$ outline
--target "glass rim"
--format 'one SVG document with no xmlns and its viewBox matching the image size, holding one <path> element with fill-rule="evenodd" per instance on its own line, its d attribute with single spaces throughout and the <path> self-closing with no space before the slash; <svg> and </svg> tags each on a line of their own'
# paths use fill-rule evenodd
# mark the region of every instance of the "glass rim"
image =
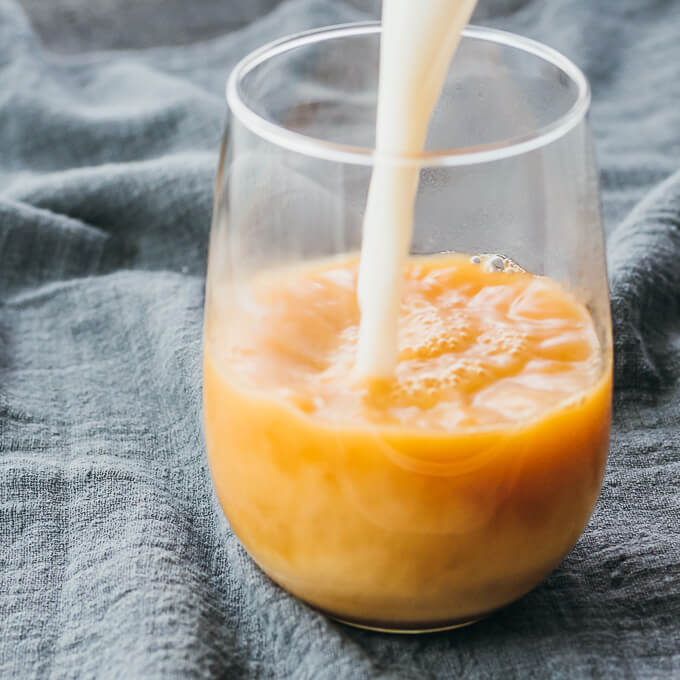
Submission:
<svg viewBox="0 0 680 680">
<path fill-rule="evenodd" d="M 300 133 L 268 120 L 253 110 L 243 99 L 241 85 L 242 81 L 253 69 L 275 57 L 298 48 L 332 39 L 380 33 L 382 29 L 379 21 L 368 21 L 341 24 L 313 29 L 286 36 L 271 42 L 249 53 L 236 64 L 226 82 L 226 100 L 232 115 L 253 133 L 279 147 L 318 159 L 351 164 L 372 166 L 379 160 L 406 166 L 413 165 L 427 167 L 462 166 L 500 160 L 520 155 L 545 146 L 564 136 L 582 120 L 588 112 L 591 100 L 590 86 L 586 77 L 580 68 L 560 52 L 538 41 L 499 29 L 468 25 L 463 31 L 463 37 L 495 43 L 519 50 L 539 58 L 563 72 L 577 86 L 577 98 L 568 110 L 554 120 L 530 133 L 487 144 L 422 152 L 418 154 L 396 154 L 378 153 L 374 148 L 342 144 Z"/>
</svg>

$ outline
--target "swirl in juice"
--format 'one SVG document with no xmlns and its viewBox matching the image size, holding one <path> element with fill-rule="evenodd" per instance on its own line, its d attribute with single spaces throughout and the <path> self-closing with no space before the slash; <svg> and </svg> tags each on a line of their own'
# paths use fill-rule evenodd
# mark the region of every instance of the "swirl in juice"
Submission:
<svg viewBox="0 0 680 680">
<path fill-rule="evenodd" d="M 210 466 L 217 495 L 236 534 L 261 568 L 288 591 L 343 620 L 386 628 L 430 628 L 471 620 L 501 607 L 533 588 L 558 564 L 582 532 L 597 499 L 606 460 L 611 408 L 611 353 L 601 345 L 588 310 L 552 280 L 512 268 L 498 270 L 477 258 L 454 254 L 408 260 L 399 318 L 398 363 L 393 377 L 376 380 L 358 379 L 354 367 L 360 318 L 356 298 L 358 258 L 350 258 L 279 270 L 253 279 L 245 296 L 215 286 L 208 293 L 204 354 L 205 429 Z"/>
</svg>

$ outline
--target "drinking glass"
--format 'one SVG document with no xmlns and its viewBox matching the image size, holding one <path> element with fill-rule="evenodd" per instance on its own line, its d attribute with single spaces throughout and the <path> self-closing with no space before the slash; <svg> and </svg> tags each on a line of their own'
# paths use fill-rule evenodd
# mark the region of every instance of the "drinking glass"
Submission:
<svg viewBox="0 0 680 680">
<path fill-rule="evenodd" d="M 612 350 L 609 300 L 597 173 L 587 115 L 591 96 L 585 76 L 571 61 L 549 47 L 513 34 L 487 28 L 467 27 L 432 118 L 423 154 L 378 156 L 374 151 L 380 24 L 364 23 L 323 28 L 278 40 L 246 56 L 230 74 L 226 94 L 230 113 L 218 171 L 207 275 L 204 338 L 204 426 L 214 490 L 235 533 L 261 569 L 289 592 L 344 623 L 381 630 L 416 632 L 463 626 L 500 608 L 532 589 L 559 564 L 583 532 L 599 493 L 607 455 L 610 419 Z M 315 261 L 350 256 L 360 250 L 363 218 L 372 171 L 377 162 L 420 171 L 411 253 L 423 256 L 449 252 L 499 254 L 534 274 L 552 278 L 589 311 L 598 336 L 605 407 L 586 437 L 558 426 L 530 451 L 511 434 L 493 443 L 484 432 L 471 433 L 478 449 L 464 456 L 454 447 L 439 449 L 435 461 L 377 427 L 363 426 L 353 439 L 319 431 L 303 404 L 283 416 L 261 395 L 230 384 L 224 362 L 236 309 L 254 309 L 253 282 L 275 272 L 292 271 Z M 309 418 L 305 437 L 286 428 L 285 418 Z M 274 322 L 264 313 L 257 322 L 264 327 Z"/>
</svg>

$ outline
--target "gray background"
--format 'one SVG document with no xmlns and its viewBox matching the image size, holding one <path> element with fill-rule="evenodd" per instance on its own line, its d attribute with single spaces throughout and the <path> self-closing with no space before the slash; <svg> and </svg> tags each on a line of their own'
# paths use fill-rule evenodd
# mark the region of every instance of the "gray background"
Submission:
<svg viewBox="0 0 680 680">
<path fill-rule="evenodd" d="M 183 44 L 216 37 L 226 32 L 239 28 L 277 5 L 282 0 L 21 0 L 46 44 L 60 53 L 71 53 L 95 49 L 126 48 L 140 48 L 153 46 Z M 475 13 L 477 21 L 504 14 L 521 4 L 521 0 L 481 0 Z M 375 18 L 379 17 L 380 0 L 351 0 L 353 4 Z"/>
<path fill-rule="evenodd" d="M 212 38 L 240 27 L 275 6 L 281 0 L 21 0 L 47 45 L 60 52 L 69 53 L 94 49 L 125 48 L 138 48 L 159 45 L 185 44 L 198 40 Z M 367 0 L 364 5 L 377 3 Z"/>
</svg>

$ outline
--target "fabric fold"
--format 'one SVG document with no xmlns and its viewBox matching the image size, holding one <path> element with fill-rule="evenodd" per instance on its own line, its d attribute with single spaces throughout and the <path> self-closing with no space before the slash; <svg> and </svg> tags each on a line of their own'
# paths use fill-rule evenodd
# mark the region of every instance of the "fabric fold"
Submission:
<svg viewBox="0 0 680 680">
<path fill-rule="evenodd" d="M 633 210 L 623 223 L 613 231 L 608 241 L 608 258 L 611 286 L 612 318 L 614 323 L 616 378 L 618 388 L 657 389 L 668 387 L 677 379 L 674 351 L 677 338 L 680 303 L 680 172 L 676 172 L 646 196 Z"/>
</svg>

